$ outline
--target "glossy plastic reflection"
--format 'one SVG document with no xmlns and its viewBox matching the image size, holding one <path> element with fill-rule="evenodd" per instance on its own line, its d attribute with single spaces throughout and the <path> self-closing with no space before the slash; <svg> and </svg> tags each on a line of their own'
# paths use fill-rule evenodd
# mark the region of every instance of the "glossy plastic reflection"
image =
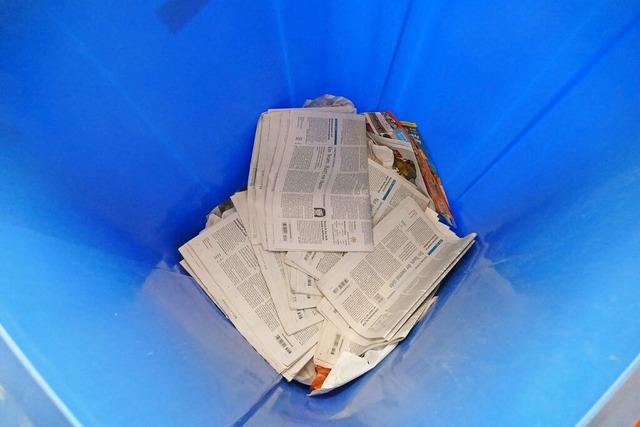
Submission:
<svg viewBox="0 0 640 427">
<path fill-rule="evenodd" d="M 525 424 L 566 425 L 579 420 L 640 351 L 638 236 L 637 210 L 640 204 L 640 53 L 640 5 L 636 2 L 493 2 L 461 4 L 440 1 L 344 2 L 329 7 L 321 1 L 179 2 L 158 0 L 137 2 L 10 2 L 0 16 L 0 323 L 59 398 L 80 422 L 92 425 L 186 425 L 244 422 L 254 425 L 320 424 L 337 419 L 353 425 L 426 424 Z M 436 312 L 374 371 L 334 395 L 308 399 L 304 387 L 283 383 L 177 266 L 177 247 L 199 231 L 210 208 L 245 182 L 256 118 L 267 108 L 296 106 L 325 92 L 347 96 L 362 110 L 393 109 L 399 117 L 418 122 L 443 178 L 463 232 L 477 231 L 480 241 L 448 279 Z M 8 397 L 22 379 L 0 371 Z M 16 405 L 0 398 L 0 420 L 7 413 Z M 32 394 L 47 407 L 46 394 Z"/>
</svg>

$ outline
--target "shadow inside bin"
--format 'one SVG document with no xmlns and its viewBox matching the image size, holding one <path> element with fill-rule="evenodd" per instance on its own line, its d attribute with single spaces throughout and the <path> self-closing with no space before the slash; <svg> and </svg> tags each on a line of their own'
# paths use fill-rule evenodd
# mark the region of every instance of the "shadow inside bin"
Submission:
<svg viewBox="0 0 640 427">
<path fill-rule="evenodd" d="M 172 33 L 177 33 L 195 17 L 209 2 L 209 0 L 191 0 L 187 1 L 181 0 L 168 0 L 160 6 L 157 11 L 157 16 Z"/>
</svg>

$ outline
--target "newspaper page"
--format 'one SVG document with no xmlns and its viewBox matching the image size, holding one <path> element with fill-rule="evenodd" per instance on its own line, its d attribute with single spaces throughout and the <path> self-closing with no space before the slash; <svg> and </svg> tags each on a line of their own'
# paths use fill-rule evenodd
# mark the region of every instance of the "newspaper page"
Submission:
<svg viewBox="0 0 640 427">
<path fill-rule="evenodd" d="M 268 252 L 263 250 L 261 245 L 253 245 L 254 252 L 260 262 L 260 266 L 272 296 L 276 304 L 276 308 L 286 330 L 289 334 L 322 320 L 322 316 L 314 310 L 305 310 L 316 307 L 321 297 L 319 290 L 315 292 L 296 292 L 291 282 L 292 277 L 300 282 L 298 274 L 305 274 L 284 263 L 285 252 Z M 248 216 L 247 191 L 238 191 L 230 198 L 243 223 Z M 287 301 L 290 311 L 286 312 Z M 286 322 L 287 318 L 293 318 Z M 317 286 L 314 280 L 313 285 Z"/>
<path fill-rule="evenodd" d="M 314 362 L 318 365 L 328 368 L 333 368 L 342 352 L 348 352 L 360 357 L 370 349 L 382 348 L 390 344 L 397 343 L 405 339 L 413 327 L 424 317 L 426 313 L 433 305 L 437 299 L 436 297 L 430 297 L 418 309 L 414 311 L 410 317 L 390 340 L 366 340 L 356 335 L 348 326 L 343 323 L 339 325 L 327 320 L 322 325 L 322 332 L 320 338 L 314 357 Z"/>
<path fill-rule="evenodd" d="M 293 364 L 286 369 L 282 374 L 285 379 L 290 382 L 310 363 L 313 363 L 313 357 L 315 353 L 317 348 L 317 343 L 306 353 Z"/>
<path fill-rule="evenodd" d="M 417 190 L 415 186 L 392 170 L 384 167 L 372 160 L 368 159 L 370 195 L 373 223 L 375 225 L 407 197 L 411 197 L 423 210 L 433 207 L 433 201 Z M 287 252 L 286 262 L 316 279 L 321 277 L 341 259 L 344 253 L 328 252 L 294 252 Z"/>
<path fill-rule="evenodd" d="M 311 251 L 303 252 L 291 251 L 287 253 L 285 260 L 288 264 L 304 272 L 314 278 L 318 279 L 331 269 L 343 256 L 345 252 L 315 252 Z"/>
<path fill-rule="evenodd" d="M 291 308 L 288 300 L 289 286 L 284 270 L 284 253 L 278 252 L 268 252 L 263 250 L 260 245 L 255 245 L 253 248 L 261 270 L 274 303 L 277 312 L 284 329 L 286 333 L 292 334 L 322 321 L 322 316 L 314 309 L 309 307 L 305 309 Z"/>
<path fill-rule="evenodd" d="M 289 305 L 292 310 L 315 309 L 322 298 L 321 296 L 317 296 L 305 294 L 301 294 L 290 292 L 289 297 Z"/>
<path fill-rule="evenodd" d="M 387 341 L 382 338 L 371 339 L 358 334 L 354 329 L 350 327 L 348 323 L 327 298 L 324 298 L 318 305 L 318 309 L 322 314 L 327 322 L 331 322 L 343 334 L 349 337 L 349 339 L 353 341 L 364 348 L 372 346 Z"/>
<path fill-rule="evenodd" d="M 258 159 L 263 137 L 266 133 L 269 127 L 270 118 L 264 112 L 260 117 L 257 124 L 254 139 L 247 183 L 247 210 L 248 220 L 245 224 L 250 242 L 255 245 L 259 243 L 255 201 L 256 196 L 255 189 L 258 165 Z"/>
<path fill-rule="evenodd" d="M 269 227 L 266 222 L 266 202 L 268 190 L 268 180 L 277 147 L 278 140 L 281 136 L 281 131 L 284 132 L 282 122 L 287 121 L 285 112 L 269 112 L 264 115 L 261 136 L 259 142 L 258 155 L 255 180 L 253 184 L 253 201 L 249 204 L 250 214 L 253 211 L 258 242 L 267 248 L 267 232 Z"/>
<path fill-rule="evenodd" d="M 365 252 L 373 250 L 372 226 L 367 163 L 367 149 L 364 117 L 353 114 L 336 113 L 306 109 L 297 109 L 279 113 L 289 115 L 284 134 L 285 141 L 277 175 L 271 174 L 269 178 L 275 178 L 275 186 L 271 189 L 272 202 L 266 201 L 267 216 L 266 221 L 271 233 L 267 234 L 269 250 L 284 251 L 292 250 L 305 251 L 360 251 Z"/>
<path fill-rule="evenodd" d="M 232 308 L 237 317 L 230 319 L 258 352 L 280 373 L 293 364 L 318 342 L 319 327 L 314 325 L 293 334 L 288 334 L 283 327 L 248 236 L 238 214 L 234 213 L 201 233 L 180 248 L 181 254 L 206 288 L 214 295 L 217 302 L 223 301 Z M 237 322 L 237 318 L 243 319 Z"/>
<path fill-rule="evenodd" d="M 233 207 L 239 214 L 240 219 L 248 234 L 249 232 L 248 227 L 249 226 L 245 225 L 250 223 L 248 202 L 248 190 L 242 190 L 233 194 L 229 199 Z M 248 235 L 249 240 L 251 235 Z"/>
<path fill-rule="evenodd" d="M 319 388 L 312 389 L 310 396 L 323 394 L 343 385 L 352 380 L 371 370 L 393 350 L 399 341 L 407 337 L 410 327 L 401 330 L 391 342 L 372 345 L 368 348 L 352 341 L 348 337 L 343 335 L 341 329 L 326 321 L 323 325 L 323 331 L 313 359 L 314 364 L 330 370 Z M 408 321 L 406 325 L 413 325 L 420 321 L 438 298 L 434 297 L 427 300 L 412 316 L 412 322 Z"/>
<path fill-rule="evenodd" d="M 292 291 L 296 294 L 304 294 L 314 296 L 322 296 L 322 295 L 317 285 L 317 280 L 312 276 L 296 268 L 289 267 L 290 273 L 290 284 Z"/>
<path fill-rule="evenodd" d="M 405 338 L 409 332 L 424 315 L 428 309 L 437 298 L 435 294 L 436 289 L 433 289 L 425 300 L 419 305 L 417 309 L 412 308 L 408 313 L 408 317 L 406 321 L 399 323 L 399 324 L 389 338 L 370 339 L 360 335 L 350 327 L 348 323 L 331 303 L 327 299 L 323 299 L 318 305 L 318 310 L 321 311 L 326 321 L 332 323 L 337 329 L 343 337 L 366 349 L 375 347 L 382 343 L 398 342 Z M 320 347 L 317 351 L 323 351 Z"/>
<path fill-rule="evenodd" d="M 377 244 L 373 252 L 364 254 L 348 253 L 326 274 L 319 280 L 318 287 L 354 331 L 368 339 L 389 339 L 397 329 L 429 295 L 455 261 L 466 251 L 473 241 L 475 234 L 460 239 L 422 210 L 412 198 L 407 198 L 379 223 L 374 231 Z"/>
<path fill-rule="evenodd" d="M 307 279 L 305 288 L 299 287 L 303 280 L 302 275 L 308 278 L 305 273 L 293 268 L 284 262 L 285 252 L 269 252 L 264 250 L 261 245 L 253 245 L 254 252 L 260 262 L 260 266 L 276 306 L 280 318 L 288 333 L 292 333 L 322 320 L 322 316 L 314 310 L 308 310 L 316 307 L 321 298 L 321 294 L 317 288 L 317 284 L 313 278 L 311 284 Z M 239 191 L 230 198 L 244 225 L 248 217 L 248 191 Z M 296 286 L 293 285 L 292 280 L 296 280 Z M 312 284 L 316 289 L 311 289 Z"/>
<path fill-rule="evenodd" d="M 369 349 L 383 347 L 389 344 L 385 341 L 375 342 L 369 345 L 363 345 L 351 339 L 345 334 L 335 325 L 328 320 L 323 323 L 321 336 L 314 357 L 314 364 L 328 368 L 333 368 L 341 353 L 348 352 L 357 356 L 361 356 Z"/>
<path fill-rule="evenodd" d="M 264 218 L 265 236 L 266 240 L 263 243 L 263 247 L 267 250 L 275 250 L 273 243 L 278 232 L 278 228 L 274 226 L 274 199 L 277 189 L 277 182 L 283 160 L 288 143 L 289 145 L 290 123 L 291 119 L 290 114 L 290 110 L 270 110 L 269 113 L 279 115 L 280 119 L 280 128 L 278 136 L 275 142 L 273 157 L 267 176 L 267 183 L 265 199 L 265 214 Z"/>
</svg>

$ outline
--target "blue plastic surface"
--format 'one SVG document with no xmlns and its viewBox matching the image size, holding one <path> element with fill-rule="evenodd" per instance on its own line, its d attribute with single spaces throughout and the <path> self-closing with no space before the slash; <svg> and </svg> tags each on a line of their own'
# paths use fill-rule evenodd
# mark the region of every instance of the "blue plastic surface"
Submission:
<svg viewBox="0 0 640 427">
<path fill-rule="evenodd" d="M 0 369 L 0 421 L 26 413 L 34 420 L 56 416 L 58 398 L 80 422 L 89 425 L 300 425 L 338 420 L 350 425 L 435 425 L 568 425 L 579 421 L 640 352 L 640 224 L 640 4 L 636 1 L 488 1 L 484 2 L 398 1 L 337 2 L 164 0 L 87 2 L 33 0 L 0 4 L 0 324 L 53 392 L 39 390 L 23 371 Z M 350 98 L 361 111 L 391 109 L 399 118 L 418 122 L 440 172 L 462 232 L 478 231 L 478 243 L 449 277 L 434 315 L 372 372 L 332 396 L 310 399 L 304 387 L 281 381 L 177 265 L 177 247 L 202 228 L 205 213 L 245 182 L 256 119 L 267 108 L 295 106 L 327 92 Z M 0 345 L 0 358 L 15 364 L 5 344 Z M 14 397 L 29 392 L 31 404 Z"/>
</svg>

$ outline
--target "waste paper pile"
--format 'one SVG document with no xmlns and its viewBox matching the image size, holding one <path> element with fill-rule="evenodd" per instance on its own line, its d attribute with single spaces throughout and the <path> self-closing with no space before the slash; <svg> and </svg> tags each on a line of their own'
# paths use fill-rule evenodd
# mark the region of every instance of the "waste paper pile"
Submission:
<svg viewBox="0 0 640 427">
<path fill-rule="evenodd" d="M 326 393 L 371 370 L 404 339 L 436 301 L 438 285 L 474 242 L 475 233 L 459 238 L 449 227 L 456 227 L 442 184 L 415 123 L 399 121 L 390 111 L 358 114 L 353 104 L 345 98 L 325 95 L 296 109 L 275 109 L 264 112 L 258 120 L 246 189 L 232 195 L 209 214 L 204 230 L 180 248 L 183 266 L 249 343 L 283 377 L 310 385 L 310 395 Z"/>
</svg>

